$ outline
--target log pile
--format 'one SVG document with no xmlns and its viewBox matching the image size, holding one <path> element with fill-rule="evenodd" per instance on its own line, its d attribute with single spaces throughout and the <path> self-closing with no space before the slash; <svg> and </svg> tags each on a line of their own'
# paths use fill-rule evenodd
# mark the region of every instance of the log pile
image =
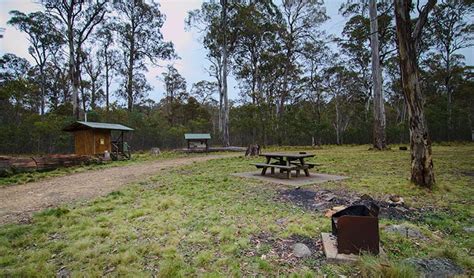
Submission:
<svg viewBox="0 0 474 278">
<path fill-rule="evenodd" d="M 5 176 L 16 173 L 34 171 L 51 170 L 62 167 L 69 167 L 78 165 L 94 163 L 98 162 L 97 158 L 91 156 L 81 155 L 47 155 L 49 156 L 22 157 L 0 156 L 0 176 Z"/>
</svg>

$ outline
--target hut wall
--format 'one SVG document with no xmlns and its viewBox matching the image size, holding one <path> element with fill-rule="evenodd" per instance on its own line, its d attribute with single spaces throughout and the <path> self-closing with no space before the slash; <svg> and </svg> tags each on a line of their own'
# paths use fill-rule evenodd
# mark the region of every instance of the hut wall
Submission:
<svg viewBox="0 0 474 278">
<path fill-rule="evenodd" d="M 110 154 L 111 150 L 111 131 L 109 130 L 94 130 L 95 149 L 95 153 L 93 154 L 102 154 L 107 150 Z"/>
<path fill-rule="evenodd" d="M 103 154 L 106 150 L 111 152 L 111 130 L 96 130 L 90 129 L 88 130 L 79 130 L 74 132 L 75 138 L 75 154 L 80 155 L 88 155 Z"/>
<path fill-rule="evenodd" d="M 79 130 L 74 132 L 75 140 L 75 154 L 80 155 L 93 155 L 94 153 L 94 135 L 93 130 Z"/>
</svg>

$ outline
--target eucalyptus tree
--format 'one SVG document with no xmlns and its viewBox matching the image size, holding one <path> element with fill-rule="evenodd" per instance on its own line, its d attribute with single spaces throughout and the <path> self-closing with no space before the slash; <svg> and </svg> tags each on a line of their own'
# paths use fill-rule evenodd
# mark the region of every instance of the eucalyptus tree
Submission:
<svg viewBox="0 0 474 278">
<path fill-rule="evenodd" d="M 122 82 L 119 94 L 125 98 L 127 103 L 128 111 L 132 111 L 134 103 L 144 98 L 150 86 L 142 74 L 148 70 L 147 65 L 148 62 L 155 64 L 159 61 L 175 57 L 174 48 L 172 42 L 165 42 L 161 30 L 165 19 L 164 15 L 160 12 L 158 3 L 154 1 L 133 0 L 129 1 L 114 1 L 114 9 L 117 16 L 114 20 L 115 23 L 114 28 L 117 32 L 117 42 L 121 51 L 122 57 L 122 66 L 121 70 Z"/>
<path fill-rule="evenodd" d="M 8 53 L 0 57 L 0 123 L 5 126 L 12 123 L 20 125 L 22 112 L 31 111 L 38 112 L 38 107 L 37 88 L 31 78 L 32 68 L 29 62 L 25 59 L 12 54 Z"/>
<path fill-rule="evenodd" d="M 220 0 L 221 6 L 221 12 L 220 25 L 222 32 L 222 42 L 220 46 L 222 59 L 222 93 L 221 91 L 223 102 L 222 119 L 223 139 L 223 143 L 224 147 L 230 146 L 229 121 L 229 104 L 227 82 L 228 77 L 229 59 L 229 54 L 228 43 L 229 39 L 227 29 L 228 31 L 228 0 Z"/>
<path fill-rule="evenodd" d="M 282 65 L 284 69 L 282 84 L 279 94 L 279 98 L 277 106 L 278 119 L 282 119 L 284 114 L 285 104 L 289 99 L 296 88 L 293 85 L 300 83 L 295 81 L 300 77 L 296 74 L 300 69 L 299 59 L 301 55 L 304 42 L 309 38 L 320 35 L 319 29 L 320 25 L 328 18 L 325 12 L 324 2 L 320 0 L 284 0 L 281 7 L 282 19 L 282 27 L 279 33 L 281 41 L 281 46 L 284 57 L 284 61 Z"/>
<path fill-rule="evenodd" d="M 102 73 L 104 65 L 103 64 L 100 55 L 96 52 L 89 50 L 85 58 L 84 67 L 84 71 L 87 75 L 89 84 L 88 88 L 90 99 L 90 109 L 95 110 L 98 104 L 104 99 L 104 92 L 102 89 L 102 84 L 104 81 L 102 77 Z"/>
<path fill-rule="evenodd" d="M 106 110 L 107 114 L 109 112 L 110 102 L 110 89 L 112 81 L 114 77 L 114 73 L 118 73 L 120 62 L 118 49 L 116 49 L 115 44 L 115 38 L 113 30 L 113 24 L 106 23 L 101 26 L 96 35 L 99 43 L 97 53 L 99 61 L 101 61 L 103 65 L 103 77 L 105 89 L 104 94 Z"/>
<path fill-rule="evenodd" d="M 97 25 L 103 20 L 107 10 L 107 5 L 108 1 L 104 0 L 93 0 L 89 1 L 75 0 L 66 1 L 58 0 L 41 0 L 46 8 L 46 12 L 55 19 L 55 25 L 57 32 L 63 34 L 63 38 L 68 47 L 68 59 L 69 73 L 72 91 L 73 116 L 77 119 L 79 119 L 80 110 L 79 105 L 79 94 L 82 62 L 83 46 Z"/>
<path fill-rule="evenodd" d="M 322 114 L 327 95 L 323 85 L 323 78 L 328 61 L 331 59 L 329 46 L 325 42 L 323 37 L 321 38 L 314 38 L 305 42 L 303 49 L 303 57 L 305 69 L 305 74 L 304 78 L 306 89 L 306 98 L 309 102 L 311 104 L 312 124 L 311 128 L 312 140 L 313 145 L 321 145 L 322 141 L 322 131 L 327 128 L 322 121 Z"/>
<path fill-rule="evenodd" d="M 201 80 L 201 81 L 194 83 L 190 91 L 191 95 L 202 105 L 212 104 L 216 102 L 217 101 L 213 98 L 214 94 L 218 93 L 218 86 L 216 82 L 213 82 L 205 80 Z"/>
<path fill-rule="evenodd" d="M 241 1 L 236 1 L 220 0 L 219 4 L 214 1 L 204 2 L 200 9 L 190 11 L 186 20 L 186 26 L 195 28 L 203 35 L 202 40 L 204 47 L 208 50 L 207 57 L 211 64 L 209 70 L 209 74 L 215 78 L 219 87 L 219 129 L 221 132 L 222 141 L 224 146 L 230 146 L 229 121 L 229 106 L 227 82 L 231 60 L 237 39 L 236 32 L 233 22 L 235 19 L 236 9 Z"/>
<path fill-rule="evenodd" d="M 11 18 L 8 22 L 8 24 L 13 25 L 21 31 L 27 33 L 29 44 L 28 51 L 35 62 L 39 72 L 41 94 L 40 95 L 40 113 L 42 116 L 45 112 L 46 104 L 46 74 L 45 72 L 47 64 L 51 57 L 62 45 L 63 41 L 59 33 L 55 30 L 52 18 L 42 12 L 37 12 L 26 14 L 15 10 L 10 12 Z"/>
<path fill-rule="evenodd" d="M 322 83 L 323 89 L 327 92 L 330 106 L 334 107 L 334 116 L 332 124 L 336 134 L 336 144 L 343 144 L 344 133 L 347 129 L 354 114 L 353 104 L 356 100 L 353 92 L 357 86 L 356 77 L 355 73 L 347 69 L 337 55 L 332 55 L 330 65 L 327 66 L 322 73 Z"/>
<path fill-rule="evenodd" d="M 343 35 L 347 38 L 339 40 L 339 44 L 342 48 L 344 53 L 349 56 L 351 61 L 358 72 L 359 78 L 365 88 L 367 109 L 366 110 L 366 115 L 369 110 L 369 106 L 371 99 L 373 102 L 373 147 L 380 150 L 385 149 L 387 145 L 385 130 L 386 122 L 384 102 L 383 83 L 382 75 L 383 71 L 382 65 L 388 60 L 395 49 L 394 30 L 393 20 L 389 13 L 393 8 L 390 1 L 381 1 L 378 3 L 374 0 L 361 0 L 359 1 L 348 1 L 341 5 L 340 12 L 345 16 L 351 16 L 344 28 Z"/>
<path fill-rule="evenodd" d="M 121 72 L 122 78 L 122 82 L 119 94 L 125 98 L 127 103 L 128 111 L 132 111 L 134 103 L 145 97 L 147 91 L 150 87 L 144 78 L 139 78 L 144 72 L 148 71 L 147 62 L 155 63 L 161 60 L 168 59 L 175 57 L 173 45 L 171 42 L 165 42 L 160 29 L 163 25 L 165 20 L 164 16 L 160 11 L 158 2 L 152 1 L 134 0 L 132 1 L 114 1 L 114 6 L 117 16 L 114 20 L 115 24 L 114 29 L 117 30 L 117 40 L 122 56 L 122 67 Z"/>
<path fill-rule="evenodd" d="M 410 14 L 414 6 L 411 0 L 395 0 L 395 14 L 401 77 L 403 90 L 408 109 L 409 119 L 410 139 L 411 161 L 411 181 L 418 185 L 426 187 L 430 187 L 434 185 L 435 181 L 432 156 L 431 141 L 425 117 L 423 103 L 423 95 L 421 90 L 417 57 L 417 44 L 428 18 L 428 15 L 436 4 L 437 0 L 429 0 L 422 8 L 418 8 L 419 12 L 419 16 L 417 20 L 413 22 Z"/>
<path fill-rule="evenodd" d="M 378 26 L 377 7 L 376 0 L 370 0 L 369 3 L 370 25 L 370 33 L 371 57 L 372 73 L 374 112 L 373 142 L 373 148 L 380 150 L 386 149 L 387 145 L 385 129 L 386 125 L 386 120 L 382 87 L 382 71 L 380 63 L 379 43 L 378 32 Z"/>
<path fill-rule="evenodd" d="M 239 81 L 242 96 L 244 101 L 250 99 L 252 108 L 249 112 L 251 112 L 254 124 L 252 128 L 252 139 L 254 144 L 257 139 L 257 129 L 264 131 L 263 126 L 270 124 L 265 119 L 270 118 L 266 115 L 262 115 L 269 109 L 264 109 L 265 104 L 271 104 L 265 96 L 263 82 L 264 66 L 273 55 L 278 52 L 278 34 L 281 19 L 281 15 L 277 7 L 270 1 L 250 1 L 250 3 L 243 3 L 237 7 L 235 19 L 233 23 L 236 30 L 238 38 L 233 55 L 233 70 L 236 77 Z M 261 128 L 259 128 L 258 122 L 260 122 Z M 256 121 L 258 117 L 261 121 Z"/>
<path fill-rule="evenodd" d="M 167 71 L 162 74 L 165 87 L 166 96 L 165 99 L 167 115 L 168 120 L 170 124 L 175 124 L 175 112 L 177 104 L 180 104 L 186 98 L 187 94 L 186 90 L 187 88 L 186 80 L 184 78 L 177 70 L 173 65 L 167 65 Z"/>
<path fill-rule="evenodd" d="M 443 0 L 434 8 L 428 32 L 431 37 L 434 44 L 435 50 L 432 56 L 434 58 L 438 57 L 441 58 L 443 71 L 444 81 L 443 87 L 447 98 L 447 130 L 448 140 L 450 139 L 450 135 L 453 131 L 453 94 L 455 90 L 453 80 L 455 76 L 455 72 L 460 65 L 460 61 L 464 57 L 460 57 L 459 50 L 473 46 L 474 32 L 474 25 L 471 20 L 474 12 L 474 2 L 465 0 Z"/>
</svg>

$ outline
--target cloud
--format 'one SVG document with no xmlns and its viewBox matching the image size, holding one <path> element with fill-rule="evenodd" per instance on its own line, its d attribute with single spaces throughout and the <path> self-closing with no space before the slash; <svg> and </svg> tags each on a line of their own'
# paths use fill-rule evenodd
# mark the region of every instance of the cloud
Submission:
<svg viewBox="0 0 474 278">
<path fill-rule="evenodd" d="M 4 37 L 0 41 L 0 55 L 7 53 L 13 53 L 17 55 L 27 59 L 31 62 L 34 62 L 28 52 L 28 42 L 26 34 L 22 33 L 14 27 L 6 24 L 11 17 L 9 13 L 12 10 L 18 10 L 25 13 L 29 13 L 37 11 L 42 9 L 41 5 L 32 1 L 20 0 L 0 0 L 0 27 L 5 28 Z"/>
</svg>

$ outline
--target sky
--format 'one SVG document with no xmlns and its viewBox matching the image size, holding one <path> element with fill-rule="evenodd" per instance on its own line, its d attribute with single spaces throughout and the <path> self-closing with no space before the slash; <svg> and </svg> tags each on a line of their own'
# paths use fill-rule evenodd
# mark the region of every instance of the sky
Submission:
<svg viewBox="0 0 474 278">
<path fill-rule="evenodd" d="M 191 89 L 192 84 L 202 80 L 209 80 L 213 81 L 206 71 L 209 65 L 206 59 L 206 51 L 199 41 L 201 35 L 195 30 L 185 30 L 185 25 L 184 21 L 187 15 L 188 11 L 197 9 L 201 6 L 202 0 L 163 0 L 158 1 L 161 6 L 160 11 L 167 16 L 162 31 L 165 40 L 173 42 L 177 53 L 180 59 L 161 62 L 159 66 L 149 66 L 149 71 L 146 75 L 148 82 L 153 86 L 153 90 L 149 94 L 150 98 L 157 101 L 163 97 L 164 87 L 160 78 L 166 64 L 173 64 L 184 77 L 188 85 L 188 89 Z M 25 13 L 33 12 L 41 9 L 41 5 L 37 4 L 37 1 L 29 0 L 0 0 L 0 27 L 5 28 L 4 34 L 4 38 L 0 40 L 0 55 L 7 53 L 12 53 L 32 61 L 32 59 L 28 53 L 28 42 L 25 34 L 6 24 L 10 17 L 8 12 L 12 10 L 18 10 Z M 322 29 L 331 34 L 340 35 L 346 19 L 337 13 L 341 3 L 346 0 L 326 0 L 325 3 L 327 15 L 331 18 L 322 25 Z M 238 96 L 238 91 L 237 82 L 234 78 L 230 77 L 229 84 L 229 97 L 235 100 Z M 463 51 L 463 53 L 466 57 L 466 63 L 472 65 L 474 62 L 474 54 L 472 49 Z"/>
</svg>

